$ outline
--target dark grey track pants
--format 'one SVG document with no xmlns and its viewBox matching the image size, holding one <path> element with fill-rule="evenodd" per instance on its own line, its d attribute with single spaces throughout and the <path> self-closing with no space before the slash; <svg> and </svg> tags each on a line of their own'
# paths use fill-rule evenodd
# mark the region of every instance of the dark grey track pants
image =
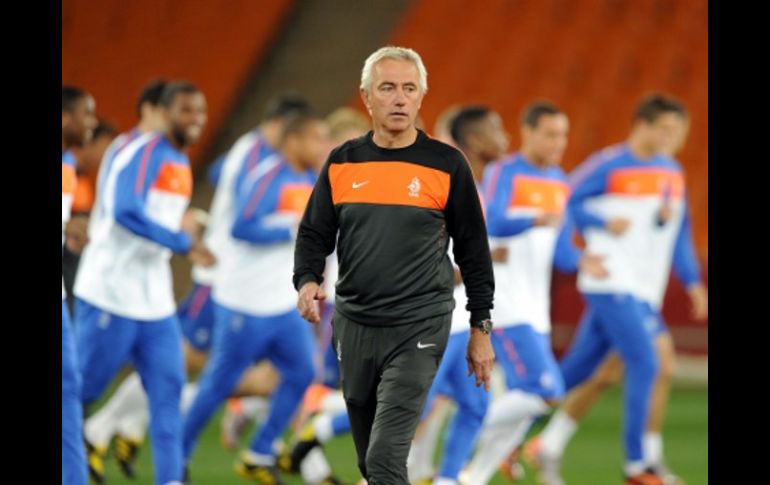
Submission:
<svg viewBox="0 0 770 485">
<path fill-rule="evenodd" d="M 342 390 L 345 399 L 358 458 L 359 469 L 370 485 L 408 485 L 406 462 L 409 450 L 429 391 L 447 344 L 451 323 L 451 313 L 404 325 L 380 327 L 364 325 L 350 320 L 336 311 L 333 318 L 333 343 L 340 365 Z"/>
</svg>

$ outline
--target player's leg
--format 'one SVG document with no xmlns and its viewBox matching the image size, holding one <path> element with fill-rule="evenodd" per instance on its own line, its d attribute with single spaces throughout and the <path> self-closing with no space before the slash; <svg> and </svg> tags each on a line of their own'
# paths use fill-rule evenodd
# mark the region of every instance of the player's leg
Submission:
<svg viewBox="0 0 770 485">
<path fill-rule="evenodd" d="M 309 324 L 303 320 L 295 309 L 287 313 L 272 317 L 258 319 L 259 331 L 268 342 L 264 353 L 256 358 L 268 358 L 280 373 L 281 379 L 271 397 L 270 411 L 259 431 L 253 438 L 248 449 L 244 452 L 236 466 L 241 476 L 257 478 L 261 467 L 272 469 L 277 463 L 276 451 L 273 446 L 275 441 L 281 436 L 301 402 L 306 390 L 313 380 L 315 371 L 312 358 L 313 346 L 313 338 Z"/>
<path fill-rule="evenodd" d="M 513 388 L 494 402 L 490 408 L 478 450 L 468 469 L 469 480 L 475 483 L 485 483 L 493 476 L 499 465 L 511 451 L 520 444 L 530 424 L 539 416 L 545 413 L 563 395 L 564 387 L 558 367 L 550 347 L 550 335 L 537 332 L 531 325 L 525 324 L 507 328 L 495 335 L 501 352 L 498 357 L 501 360 L 508 360 L 513 363 L 514 375 L 509 377 L 508 382 Z"/>
<path fill-rule="evenodd" d="M 62 484 L 87 485 L 87 469 L 82 432 L 82 406 L 80 397 L 81 380 L 77 369 L 75 348 L 68 308 L 65 300 L 62 300 Z"/>
<path fill-rule="evenodd" d="M 214 337 L 210 357 L 198 382 L 198 393 L 185 416 L 183 438 L 183 448 L 185 460 L 189 460 L 197 443 L 197 438 L 210 418 L 219 406 L 234 390 L 245 369 L 253 362 L 255 354 L 264 352 L 265 339 L 260 336 L 248 322 L 250 317 L 217 304 L 216 309 L 216 321 L 214 327 Z"/>
<path fill-rule="evenodd" d="M 643 438 L 647 423 L 652 391 L 658 368 L 657 352 L 653 344 L 653 337 L 645 324 L 645 314 L 641 303 L 629 295 L 588 295 L 589 300 L 594 308 L 602 308 L 597 313 L 597 319 L 603 331 L 619 354 L 625 366 L 624 391 L 624 440 L 626 452 L 625 472 L 628 477 L 643 476 L 647 467 L 643 451 Z"/>
<path fill-rule="evenodd" d="M 150 433 L 155 474 L 155 482 L 159 485 L 181 481 L 183 476 L 183 466 L 181 441 L 182 433 L 182 419 L 180 405 L 182 388 L 185 380 L 182 350 L 182 339 L 176 315 L 162 320 L 139 323 L 139 337 L 133 352 L 135 366 L 141 377 L 148 398 L 150 414 Z"/>
<path fill-rule="evenodd" d="M 106 312 L 80 299 L 75 300 L 75 327 L 77 362 L 82 382 L 81 398 L 84 407 L 98 399 L 119 369 L 127 362 L 136 337 L 136 322 Z M 86 441 L 87 457 L 89 473 L 96 483 L 104 482 L 104 466 L 103 461 L 107 451 L 107 443 L 98 447 Z"/>
<path fill-rule="evenodd" d="M 672 381 L 676 366 L 676 353 L 673 340 L 664 323 L 660 314 L 648 307 L 648 309 L 658 322 L 655 340 L 655 345 L 658 352 L 660 367 L 654 386 L 647 428 L 644 438 L 644 454 L 647 461 L 658 474 L 665 479 L 667 483 L 681 483 L 680 479 L 668 469 L 665 459 L 662 432 Z"/>
<path fill-rule="evenodd" d="M 572 389 L 565 397 L 560 407 L 551 418 L 541 434 L 535 437 L 527 443 L 524 450 L 525 456 L 529 461 L 537 461 L 536 454 L 541 447 L 548 456 L 560 459 L 567 445 L 577 429 L 579 422 L 588 412 L 601 396 L 605 389 L 611 385 L 619 383 L 622 377 L 622 362 L 616 352 L 610 352 L 604 360 L 588 380 Z"/>
</svg>

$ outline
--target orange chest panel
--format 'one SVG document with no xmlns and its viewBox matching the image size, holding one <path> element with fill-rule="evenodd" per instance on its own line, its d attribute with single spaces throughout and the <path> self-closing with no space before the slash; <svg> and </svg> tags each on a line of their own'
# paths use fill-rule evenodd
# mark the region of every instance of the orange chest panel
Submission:
<svg viewBox="0 0 770 485">
<path fill-rule="evenodd" d="M 74 193 L 76 187 L 77 179 L 75 169 L 74 167 L 68 164 L 62 163 L 62 194 L 66 194 L 70 195 Z"/>
<path fill-rule="evenodd" d="M 622 195 L 667 195 L 671 197 L 678 198 L 682 197 L 684 190 L 684 179 L 680 173 L 669 170 L 654 168 L 656 169 L 629 169 L 617 170 L 610 174 L 607 187 L 607 192 L 611 194 Z"/>
<path fill-rule="evenodd" d="M 152 187 L 155 190 L 186 197 L 190 197 L 192 193 L 192 174 L 189 165 L 170 162 L 164 162 Z"/>
<path fill-rule="evenodd" d="M 442 210 L 446 207 L 450 186 L 450 175 L 443 171 L 408 162 L 373 162 L 331 164 L 329 171 L 329 176 L 334 204 L 349 203 L 367 203 L 387 205 L 403 205 Z"/>
<path fill-rule="evenodd" d="M 282 212 L 292 212 L 302 214 L 304 211 L 310 197 L 312 190 L 312 186 L 305 184 L 286 184 L 281 190 L 278 200 L 278 204 L 277 211 Z"/>
<path fill-rule="evenodd" d="M 558 214 L 563 212 L 566 205 L 569 194 L 569 189 L 566 183 L 556 180 L 525 176 L 515 176 L 513 183 L 512 197 L 509 203 L 509 208 L 532 208 L 539 209 L 547 213 L 553 213 Z"/>
</svg>

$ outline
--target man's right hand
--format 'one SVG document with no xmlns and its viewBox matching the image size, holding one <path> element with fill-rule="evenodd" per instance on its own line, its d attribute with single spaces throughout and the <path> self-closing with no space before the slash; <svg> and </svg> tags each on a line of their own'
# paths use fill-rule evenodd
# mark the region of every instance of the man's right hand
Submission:
<svg viewBox="0 0 770 485">
<path fill-rule="evenodd" d="M 316 324 L 320 324 L 320 316 L 318 308 L 315 302 L 325 300 L 326 296 L 322 287 L 316 283 L 311 281 L 304 284 L 299 291 L 298 302 L 297 306 L 300 313 L 303 318 L 311 323 Z"/>
<path fill-rule="evenodd" d="M 188 258 L 195 264 L 204 267 L 213 266 L 216 262 L 216 256 L 207 248 L 201 240 L 197 240 L 193 242 L 188 254 Z"/>
<path fill-rule="evenodd" d="M 630 224 L 629 220 L 625 218 L 616 218 L 608 221 L 606 227 L 607 231 L 611 233 L 616 236 L 619 236 L 625 233 L 628 228 Z"/>
<path fill-rule="evenodd" d="M 584 253 L 581 257 L 579 263 L 579 269 L 598 279 L 604 279 L 610 275 L 603 262 L 606 256 L 602 256 L 593 254 Z"/>
<path fill-rule="evenodd" d="M 500 246 L 502 247 L 497 247 L 491 250 L 491 258 L 493 262 L 505 263 L 508 259 L 508 248 L 504 246 Z"/>
<path fill-rule="evenodd" d="M 67 223 L 65 227 L 65 244 L 68 250 L 74 254 L 80 254 L 89 240 L 88 233 L 88 217 L 78 215 L 72 217 Z"/>
<path fill-rule="evenodd" d="M 692 308 L 691 313 L 692 318 L 699 322 L 705 322 L 708 317 L 708 291 L 703 283 L 696 283 L 687 290 L 690 300 Z"/>
</svg>

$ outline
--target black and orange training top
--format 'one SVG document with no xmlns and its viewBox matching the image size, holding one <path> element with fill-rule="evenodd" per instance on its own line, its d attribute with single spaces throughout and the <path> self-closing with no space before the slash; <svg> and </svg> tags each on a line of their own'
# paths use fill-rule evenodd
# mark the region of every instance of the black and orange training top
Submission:
<svg viewBox="0 0 770 485">
<path fill-rule="evenodd" d="M 326 256 L 333 252 L 336 239 L 339 264 L 339 276 L 336 287 L 336 310 L 346 317 L 362 324 L 378 326 L 399 325 L 422 320 L 450 312 L 454 309 L 453 288 L 453 268 L 447 254 L 448 239 L 453 238 L 454 259 L 460 269 L 468 297 L 467 307 L 474 322 L 489 317 L 494 291 L 494 280 L 485 224 L 477 190 L 467 161 L 460 151 L 435 139 L 418 130 L 416 141 L 408 147 L 388 149 L 377 146 L 372 140 L 373 132 L 347 142 L 333 150 L 316 183 L 299 228 L 295 250 L 294 285 L 298 289 L 308 281 L 322 282 Z"/>
</svg>

